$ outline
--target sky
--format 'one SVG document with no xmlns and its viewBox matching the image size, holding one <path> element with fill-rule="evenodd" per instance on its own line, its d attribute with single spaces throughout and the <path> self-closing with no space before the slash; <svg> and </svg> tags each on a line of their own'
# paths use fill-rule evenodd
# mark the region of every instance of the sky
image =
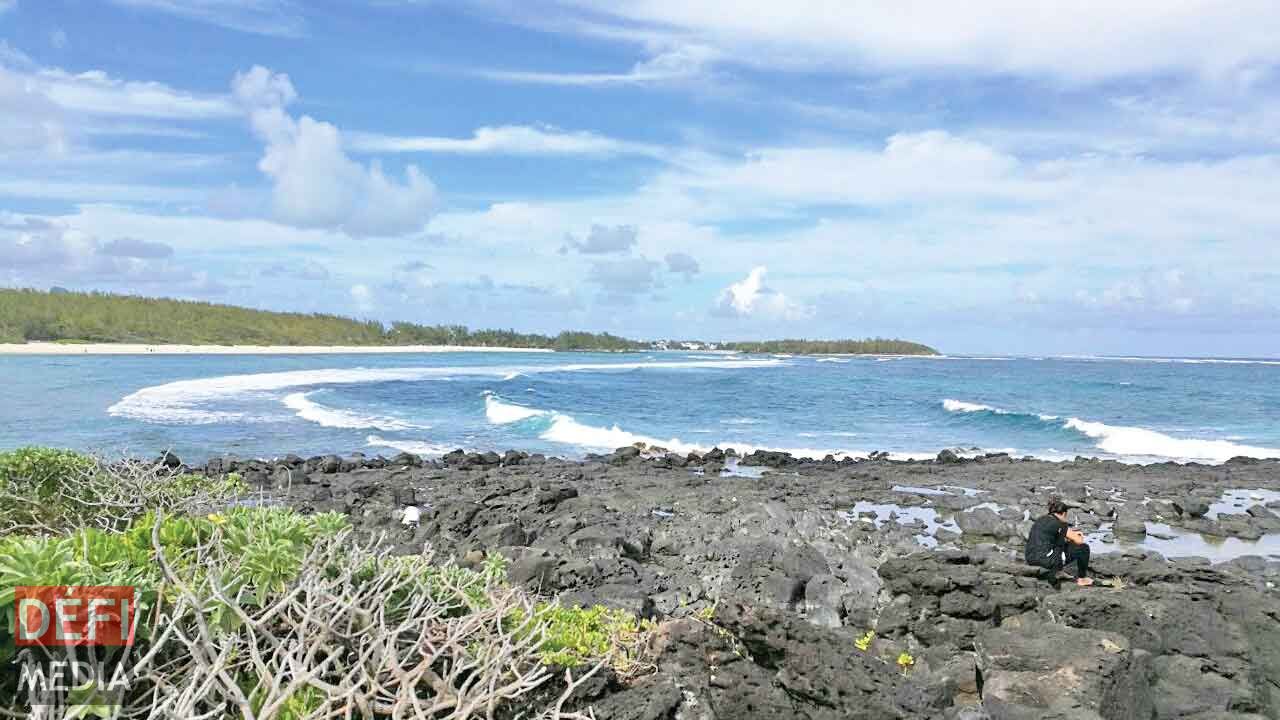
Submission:
<svg viewBox="0 0 1280 720">
<path fill-rule="evenodd" d="M 328 0 L 0 0 L 0 285 L 164 295 L 265 308 L 543 332 L 585 328 L 640 338 L 903 337 L 956 353 L 1280 356 L 1280 35 L 1280 4 L 1272 0 L 1079 0 L 899 0 L 738 0 L 733 6 L 693 0 Z"/>
</svg>

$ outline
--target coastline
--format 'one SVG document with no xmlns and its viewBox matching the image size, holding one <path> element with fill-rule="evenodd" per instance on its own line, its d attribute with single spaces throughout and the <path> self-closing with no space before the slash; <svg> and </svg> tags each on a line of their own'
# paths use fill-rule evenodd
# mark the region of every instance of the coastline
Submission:
<svg viewBox="0 0 1280 720">
<path fill-rule="evenodd" d="M 0 344 L 0 355 L 258 355 L 329 354 L 372 354 L 478 352 L 543 353 L 555 352 L 551 349 L 472 346 L 411 345 L 407 346 L 285 346 L 148 344 L 120 343 L 75 343 L 31 342 L 20 344 Z"/>
<path fill-rule="evenodd" d="M 1268 680 L 1280 677 L 1280 547 L 1280 460 L 1241 460 L 1222 466 L 1128 466 L 1094 459 L 1055 464 L 999 456 L 908 462 L 882 460 L 806 462 L 768 452 L 737 458 L 718 453 L 646 457 L 633 447 L 572 462 L 522 452 L 450 453 L 442 457 L 287 456 L 270 461 L 215 458 L 197 471 L 239 473 L 258 494 L 289 507 L 345 514 L 359 537 L 388 536 L 402 555 L 425 547 L 475 569 L 490 555 L 506 557 L 509 580 L 573 606 L 614 608 L 661 624 L 651 672 L 591 697 L 596 717 L 656 720 L 673 717 L 686 698 L 735 718 L 934 718 L 1067 716 L 1063 709 L 1088 709 L 1079 717 L 1179 718 L 1206 707 L 1226 711 L 1235 697 L 1257 717 L 1277 717 L 1280 701 Z M 1023 539 L 1052 492 L 1073 505 L 1071 521 L 1093 546 L 1092 573 L 1111 587 L 1078 588 L 1073 581 L 1048 581 L 1023 561 Z M 812 678 L 835 689 L 821 697 L 788 691 L 793 678 Z M 420 507 L 421 524 L 402 525 L 402 508 Z M 1042 678 L 1048 671 L 1071 680 L 1045 689 Z M 1201 670 L 1201 662 L 1232 669 L 1229 675 Z M 975 711 L 1012 708 L 1020 712 L 1001 715 Z"/>
<path fill-rule="evenodd" d="M 171 475 L 195 473 L 194 488 L 233 488 L 174 509 L 224 539 L 211 525 L 258 528 L 264 512 L 281 513 L 278 532 L 350 532 L 302 559 L 297 582 L 277 590 L 323 609 L 314 633 L 325 640 L 331 609 L 383 606 L 387 586 L 435 596 L 443 585 L 375 585 L 355 602 L 334 602 L 334 595 L 365 586 L 333 577 L 334 568 L 387 568 L 400 583 L 404 568 L 444 567 L 463 592 L 466 617 L 511 618 L 501 599 L 513 592 L 527 608 L 554 608 L 546 646 L 536 645 L 536 690 L 500 706 L 499 718 L 562 697 L 565 709 L 602 720 L 668 720 L 688 706 L 715 707 L 716 717 L 767 720 L 781 717 L 928 720 L 1004 717 L 1175 718 L 1280 718 L 1280 626 L 1280 460 L 1234 459 L 1223 465 L 1128 466 L 1086 458 L 1059 465 L 995 454 L 966 459 L 945 451 L 932 460 L 801 460 L 774 451 L 647 454 L 630 446 L 572 461 L 522 451 L 450 452 L 440 457 L 288 454 L 268 460 L 222 455 L 192 466 L 173 454 L 116 466 L 124 479 L 132 464 L 166 482 Z M 1092 589 L 1027 563 L 1023 540 L 1053 494 L 1068 502 L 1071 525 L 1084 532 Z M 544 674 L 565 649 L 598 658 L 605 680 L 578 692 L 574 672 Z M 272 645 L 308 637 L 294 625 L 262 623 L 263 641 Z M 98 572 L 118 572 L 90 555 L 86 542 L 83 561 Z M 214 560 L 235 567 L 239 551 Z M 366 618 L 333 622 L 340 630 Z"/>
</svg>

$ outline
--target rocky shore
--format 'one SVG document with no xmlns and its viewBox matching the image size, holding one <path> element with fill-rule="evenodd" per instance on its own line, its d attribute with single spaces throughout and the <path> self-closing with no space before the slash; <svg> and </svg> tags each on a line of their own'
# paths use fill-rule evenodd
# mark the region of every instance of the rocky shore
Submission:
<svg viewBox="0 0 1280 720">
<path fill-rule="evenodd" d="M 440 459 L 288 456 L 271 461 L 218 458 L 195 470 L 240 473 L 265 502 L 348 514 L 359 532 L 388 534 L 408 553 L 430 543 L 437 553 L 473 565 L 493 551 L 508 556 L 510 579 L 568 603 L 609 605 L 658 620 L 653 671 L 633 680 L 603 676 L 574 700 L 600 718 L 734 720 L 756 718 L 1280 718 L 1280 462 L 1238 458 L 1221 465 L 1130 465 L 1086 459 L 1057 464 L 998 455 L 967 459 L 945 450 L 935 461 L 801 461 L 779 453 L 674 455 L 623 448 L 611 454 L 572 462 L 522 453 L 453 453 Z M 1019 561 L 1025 529 L 1055 493 L 1075 505 L 1072 521 L 1090 536 L 1096 574 L 1110 584 L 1086 589 L 1042 577 Z M 400 523 L 406 506 L 421 510 L 416 529 Z"/>
</svg>

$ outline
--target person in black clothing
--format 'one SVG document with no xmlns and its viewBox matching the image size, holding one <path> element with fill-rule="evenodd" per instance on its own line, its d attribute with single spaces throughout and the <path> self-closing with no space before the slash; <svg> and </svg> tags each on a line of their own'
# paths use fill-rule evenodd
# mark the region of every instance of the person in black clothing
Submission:
<svg viewBox="0 0 1280 720">
<path fill-rule="evenodd" d="M 1055 574 L 1073 561 L 1076 566 L 1076 583 L 1081 586 L 1093 585 L 1093 581 L 1088 575 L 1090 550 L 1081 532 L 1069 527 L 1067 520 L 1067 505 L 1057 498 L 1049 501 L 1047 514 L 1035 521 L 1032 526 L 1025 547 L 1025 560 L 1027 564 L 1044 568 Z"/>
</svg>

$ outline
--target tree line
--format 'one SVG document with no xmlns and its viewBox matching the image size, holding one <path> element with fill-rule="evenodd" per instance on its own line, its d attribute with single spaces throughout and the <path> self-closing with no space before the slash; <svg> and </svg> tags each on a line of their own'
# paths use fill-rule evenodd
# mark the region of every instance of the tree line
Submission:
<svg viewBox="0 0 1280 720">
<path fill-rule="evenodd" d="M 880 338 L 863 339 L 819 340 L 791 339 L 749 342 L 730 342 L 719 345 L 722 349 L 748 353 L 825 354 L 926 355 L 937 355 L 937 351 L 929 346 L 904 340 Z"/>
<path fill-rule="evenodd" d="M 205 302 L 109 294 L 0 288 L 0 343 L 20 343 L 33 341 L 213 345 L 344 345 L 363 346 L 444 345 L 530 348 L 563 351 L 630 351 L 651 349 L 654 345 L 605 333 L 566 331 L 553 335 L 519 332 L 509 329 L 470 329 L 463 325 L 425 325 L 397 321 L 388 326 L 376 321 L 363 321 L 331 314 L 274 312 Z M 720 348 L 753 353 L 819 353 L 936 354 L 931 347 L 899 340 L 870 339 L 825 341 L 801 340 L 725 343 Z"/>
<path fill-rule="evenodd" d="M 422 325 L 400 321 L 387 326 L 375 321 L 362 321 L 330 314 L 273 312 L 204 302 L 67 291 L 46 292 L 28 289 L 0 289 L 0 342 L 19 343 L 35 341 L 215 345 L 356 345 L 450 345 L 530 348 L 561 350 L 639 350 L 649 345 L 605 333 L 570 331 L 548 335 L 497 329 L 471 330 L 461 325 Z"/>
</svg>

